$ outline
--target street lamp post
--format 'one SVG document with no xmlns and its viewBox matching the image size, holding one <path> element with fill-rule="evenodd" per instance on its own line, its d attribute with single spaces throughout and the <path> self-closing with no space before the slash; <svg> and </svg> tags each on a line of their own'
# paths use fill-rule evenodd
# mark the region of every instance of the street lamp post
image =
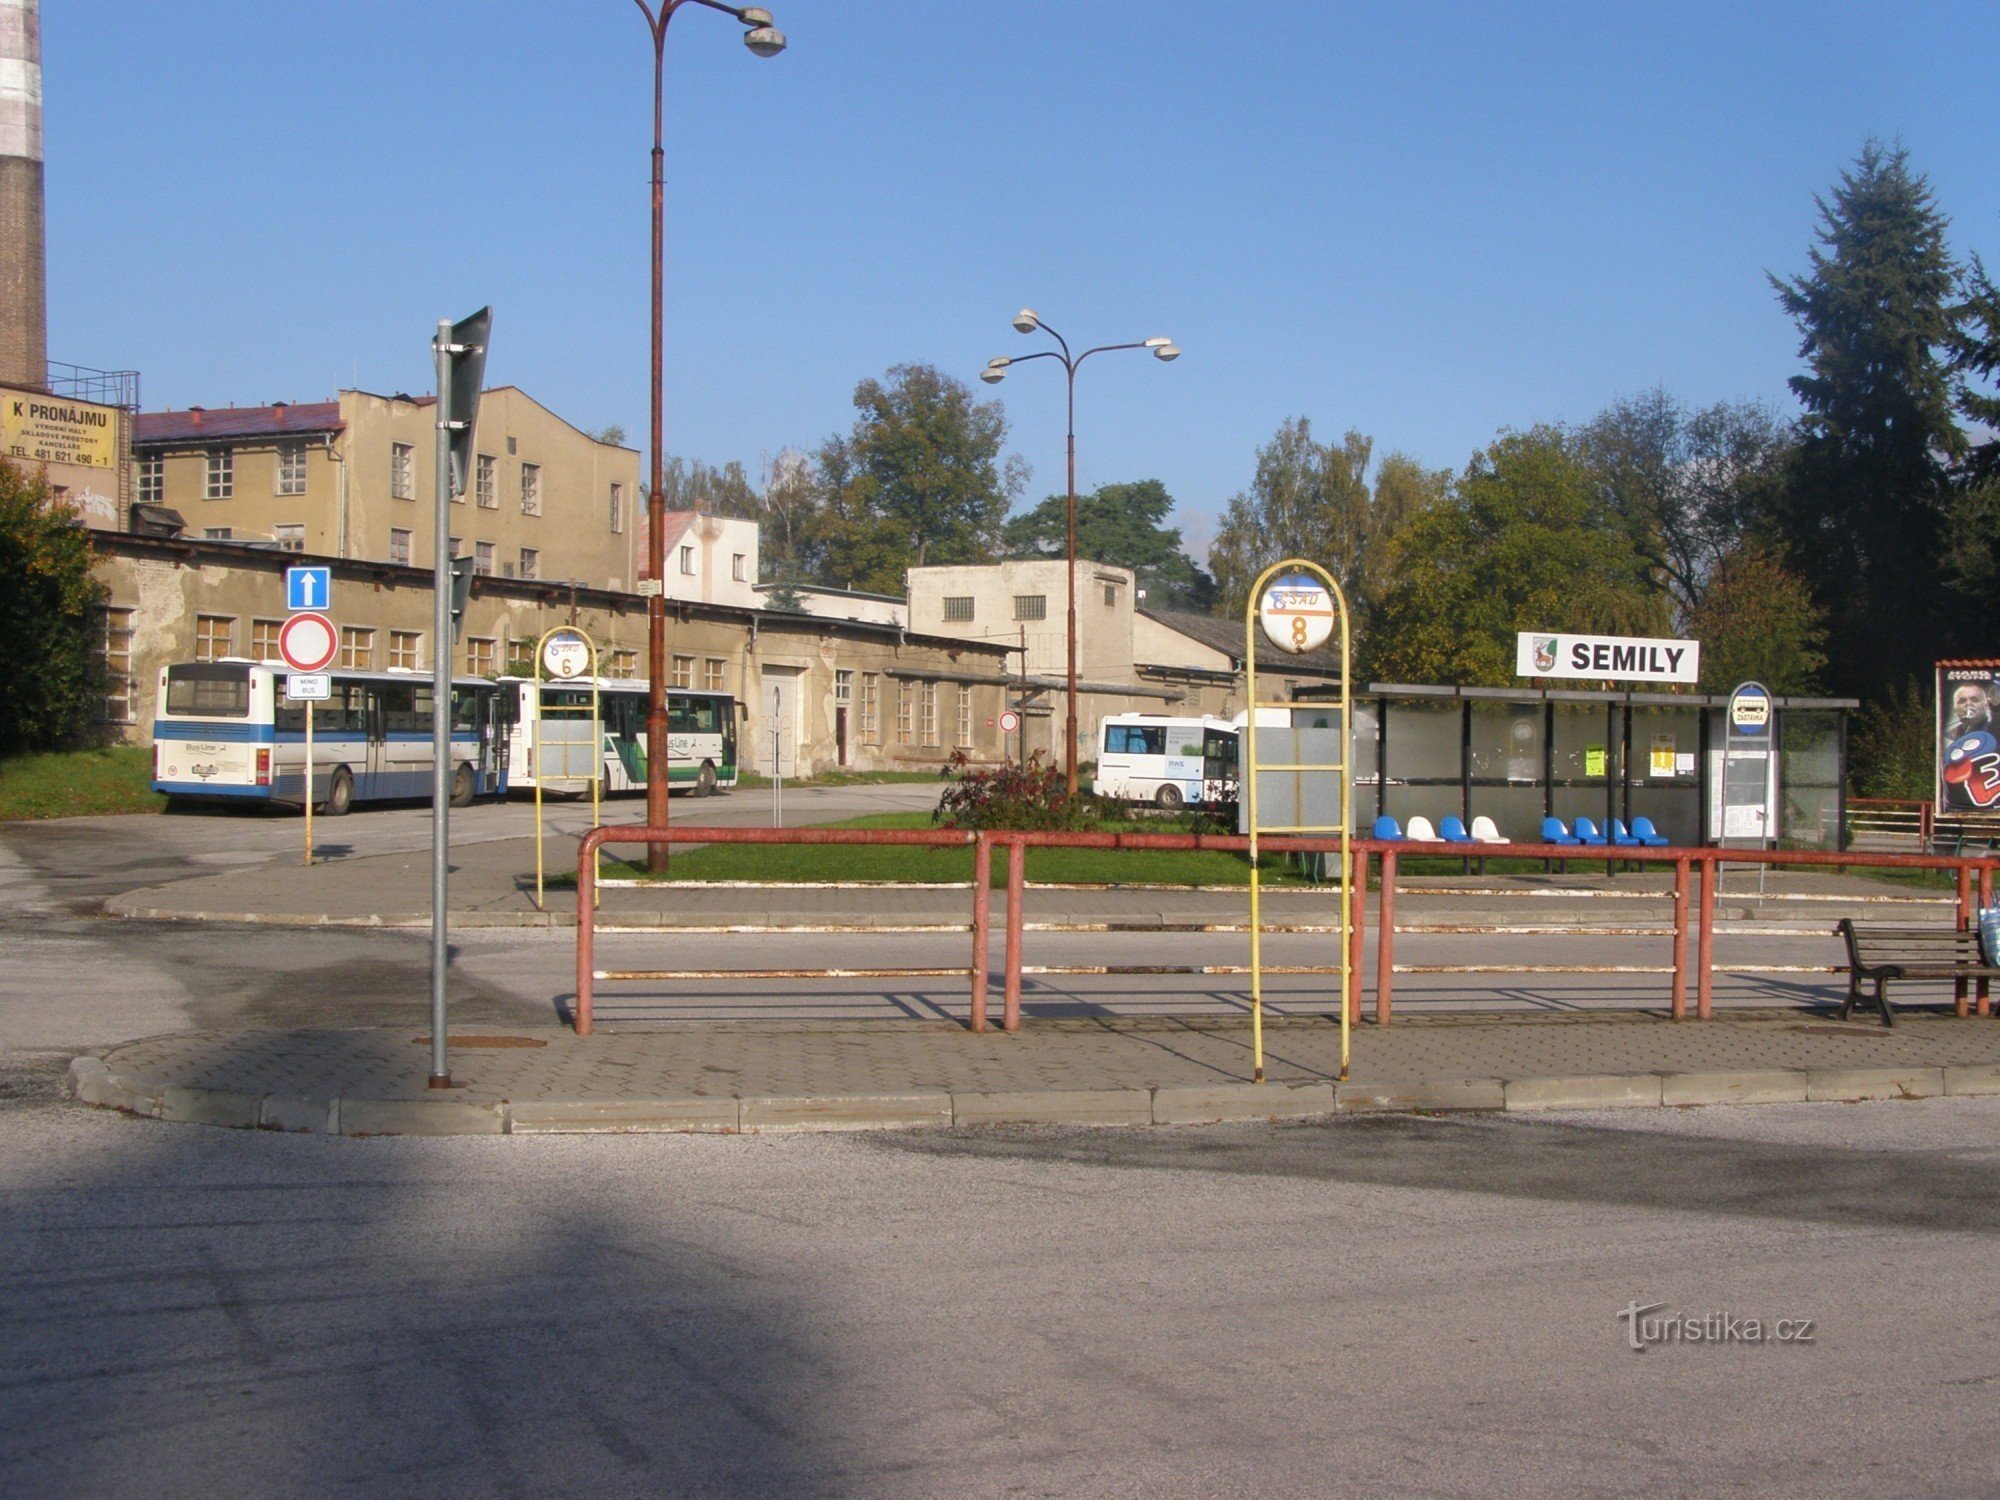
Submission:
<svg viewBox="0 0 2000 1500">
<path fill-rule="evenodd" d="M 769 11 L 759 7 L 739 7 L 712 0 L 635 0 L 649 27 L 655 52 L 651 200 L 651 460 L 648 496 L 648 571 L 652 587 L 648 601 L 647 824 L 652 827 L 668 826 L 668 719 L 666 701 L 665 547 L 663 333 L 664 311 L 664 151 L 663 146 L 664 52 L 668 24 L 683 5 L 696 4 L 728 14 L 745 26 L 744 44 L 758 57 L 772 57 L 785 49 L 786 37 L 774 28 Z M 670 845 L 649 845 L 648 866 L 656 872 L 666 869 Z"/>
<path fill-rule="evenodd" d="M 1182 351 L 1165 336 L 1090 348 L 1072 357 L 1067 341 L 1033 310 L 1024 308 L 1013 318 L 1013 327 L 1024 335 L 1039 330 L 1048 333 L 1061 348 L 1018 357 L 995 357 L 979 376 L 986 383 L 999 384 L 1012 364 L 1043 358 L 1057 359 L 1065 369 L 1067 388 L 1067 491 L 1066 514 L 1067 597 L 1067 693 L 1065 725 L 1067 794 L 1074 799 L 1078 791 L 1077 722 L 1077 694 L 1076 511 L 1074 393 L 1077 369 L 1094 353 L 1147 348 L 1162 362 L 1172 362 Z"/>
</svg>

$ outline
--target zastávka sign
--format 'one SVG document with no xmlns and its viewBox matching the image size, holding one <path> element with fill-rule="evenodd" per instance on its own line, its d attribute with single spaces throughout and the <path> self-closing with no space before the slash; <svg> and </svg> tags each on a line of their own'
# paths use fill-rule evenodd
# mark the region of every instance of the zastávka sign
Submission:
<svg viewBox="0 0 2000 1500">
<path fill-rule="evenodd" d="M 1518 632 L 1516 674 L 1523 677 L 1539 677 L 1694 684 L 1699 678 L 1700 642 L 1689 640 L 1614 637 L 1549 632 Z"/>
<path fill-rule="evenodd" d="M 19 461 L 116 469 L 117 462 L 117 409 L 109 406 L 0 387 L 0 454 Z"/>
</svg>

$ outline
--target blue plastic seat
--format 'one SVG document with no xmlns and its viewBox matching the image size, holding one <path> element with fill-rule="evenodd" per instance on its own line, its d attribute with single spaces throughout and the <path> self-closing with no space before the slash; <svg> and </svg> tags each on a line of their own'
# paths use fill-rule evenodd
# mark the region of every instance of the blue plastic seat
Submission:
<svg viewBox="0 0 2000 1500">
<path fill-rule="evenodd" d="M 1541 831 L 1541 841 L 1546 844 L 1562 846 L 1573 846 L 1582 844 L 1584 840 L 1572 834 L 1561 819 L 1551 816 L 1543 820 Z"/>
<path fill-rule="evenodd" d="M 1443 841 L 1455 843 L 1469 843 L 1473 841 L 1461 818 L 1449 815 L 1442 818 L 1439 825 L 1439 836 Z"/>
<path fill-rule="evenodd" d="M 1372 834 L 1373 839 L 1380 841 L 1399 841 L 1404 839 L 1404 834 L 1395 817 L 1385 814 L 1378 817 L 1374 822 Z"/>
<path fill-rule="evenodd" d="M 1599 831 L 1593 821 L 1586 817 L 1578 817 L 1574 824 L 1574 833 L 1577 841 L 1586 846 L 1608 846 L 1609 840 L 1605 834 Z"/>
<path fill-rule="evenodd" d="M 1642 845 L 1648 847 L 1668 847 L 1671 840 L 1659 834 L 1654 824 L 1646 816 L 1636 816 L 1632 824 L 1632 835 Z"/>
<path fill-rule="evenodd" d="M 1622 820 L 1615 817 L 1609 820 L 1608 829 L 1610 844 L 1620 847 L 1640 847 L 1642 841 L 1629 832 Z"/>
</svg>

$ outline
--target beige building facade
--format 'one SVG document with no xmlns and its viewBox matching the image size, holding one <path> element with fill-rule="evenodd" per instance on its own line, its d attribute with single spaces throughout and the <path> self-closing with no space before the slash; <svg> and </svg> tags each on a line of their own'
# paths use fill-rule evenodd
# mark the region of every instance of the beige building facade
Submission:
<svg viewBox="0 0 2000 1500">
<path fill-rule="evenodd" d="M 330 402 L 140 413 L 131 442 L 139 510 L 134 529 L 167 530 L 176 515 L 190 537 L 317 556 L 429 568 L 433 565 L 436 427 L 434 398 L 347 390 Z M 634 590 L 640 575 L 637 450 L 596 440 L 511 385 L 484 391 L 465 492 L 453 499 L 449 532 L 459 555 L 472 556 L 480 574 L 614 590 Z"/>
<path fill-rule="evenodd" d="M 941 766 L 959 749 L 980 764 L 998 762 L 1004 753 L 998 721 L 1012 691 L 1002 650 L 876 624 L 679 601 L 669 604 L 667 645 L 670 686 L 729 692 L 739 700 L 739 759 L 745 768 L 801 776 L 837 769 L 922 769 Z M 276 662 L 278 629 L 285 618 L 283 570 L 303 561 L 332 567 L 331 616 L 341 632 L 340 667 L 426 672 L 433 664 L 431 577 L 420 567 L 245 549 L 223 540 L 99 534 L 97 576 L 109 592 L 103 612 L 106 659 L 113 679 L 105 713 L 114 731 L 132 743 L 149 743 L 159 669 L 173 662 L 231 657 Z M 477 577 L 461 635 L 451 650 L 455 672 L 485 676 L 529 670 L 534 642 L 549 628 L 574 623 L 595 639 L 605 676 L 644 680 L 647 643 L 646 600 L 633 594 L 530 580 Z"/>
</svg>

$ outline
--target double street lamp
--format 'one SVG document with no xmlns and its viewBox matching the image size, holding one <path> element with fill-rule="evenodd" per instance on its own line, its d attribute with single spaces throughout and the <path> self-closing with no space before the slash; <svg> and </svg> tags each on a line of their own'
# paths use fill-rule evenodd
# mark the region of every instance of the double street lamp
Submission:
<svg viewBox="0 0 2000 1500">
<path fill-rule="evenodd" d="M 665 546 L 663 340 L 664 304 L 664 153 L 663 146 L 664 50 L 668 24 L 683 5 L 699 5 L 731 16 L 746 28 L 743 42 L 754 55 L 769 58 L 785 50 L 786 37 L 774 28 L 771 13 L 762 7 L 740 7 L 712 0 L 635 0 L 650 28 L 655 56 L 653 105 L 651 291 L 651 461 L 648 497 L 648 573 L 652 586 L 648 603 L 647 824 L 655 828 L 668 826 L 668 717 L 666 703 Z M 666 868 L 669 845 L 649 845 L 648 864 L 656 871 Z"/>
<path fill-rule="evenodd" d="M 1076 507 L 1074 394 L 1077 369 L 1093 354 L 1130 349 L 1149 349 L 1159 361 L 1172 362 L 1182 351 L 1166 337 L 1093 347 L 1073 356 L 1065 339 L 1033 310 L 1024 308 L 1014 318 L 1011 325 L 1023 335 L 1042 330 L 1056 340 L 1060 348 L 1017 357 L 1000 356 L 990 360 L 979 378 L 990 385 L 1001 382 L 1012 365 L 1038 359 L 1056 359 L 1063 365 L 1067 380 L 1067 543 L 1067 697 L 1065 727 L 1067 793 L 1074 799 L 1078 790 L 1077 678 L 1078 653 L 1076 591 Z"/>
</svg>

